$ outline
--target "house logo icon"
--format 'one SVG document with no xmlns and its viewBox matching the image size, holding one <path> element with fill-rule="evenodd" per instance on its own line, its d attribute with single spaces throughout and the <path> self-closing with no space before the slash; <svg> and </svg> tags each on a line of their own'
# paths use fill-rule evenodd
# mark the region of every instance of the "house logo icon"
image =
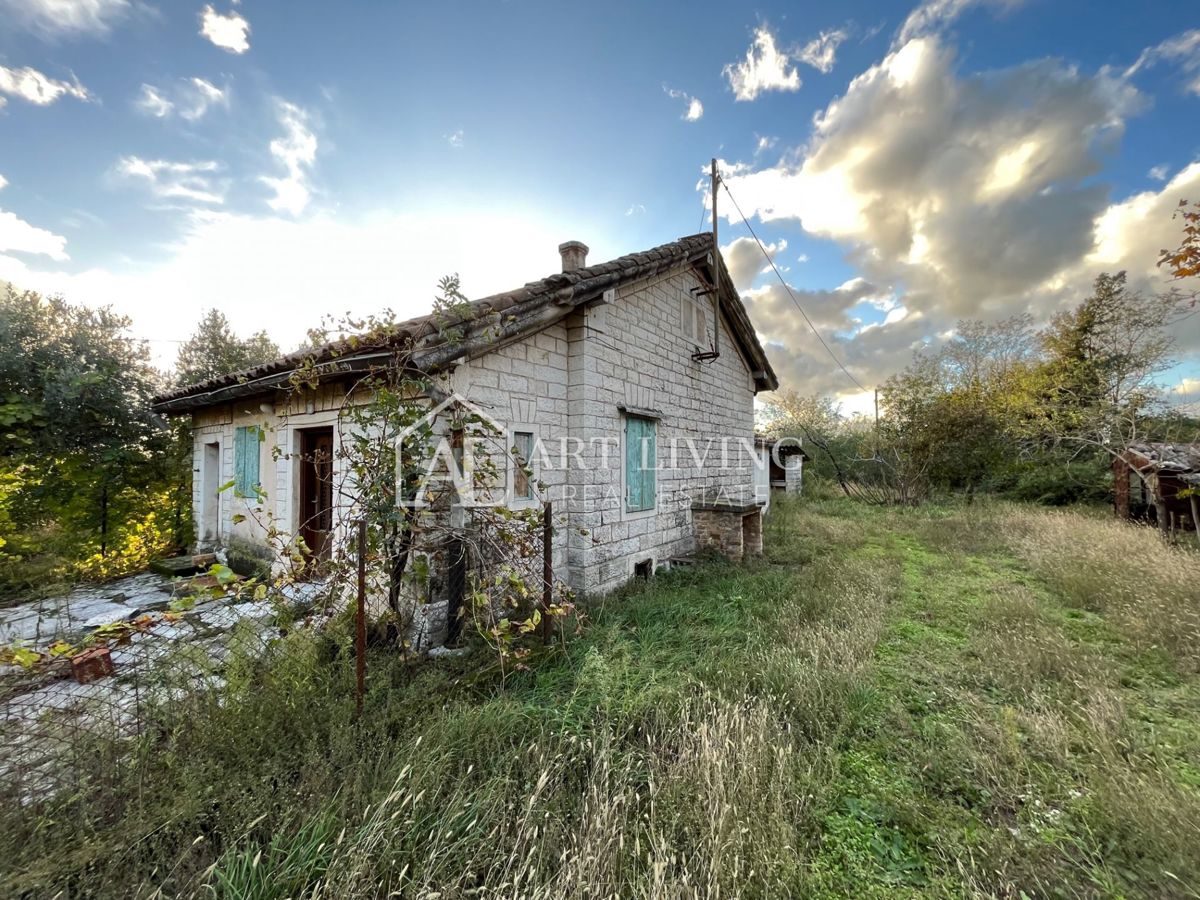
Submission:
<svg viewBox="0 0 1200 900">
<path fill-rule="evenodd" d="M 497 497 L 494 458 L 504 452 L 505 427 L 481 408 L 457 393 L 452 393 L 398 433 L 395 439 L 396 479 L 396 501 L 398 508 L 423 509 L 453 505 L 464 507 L 494 506 L 503 504 L 503 484 Z"/>
</svg>

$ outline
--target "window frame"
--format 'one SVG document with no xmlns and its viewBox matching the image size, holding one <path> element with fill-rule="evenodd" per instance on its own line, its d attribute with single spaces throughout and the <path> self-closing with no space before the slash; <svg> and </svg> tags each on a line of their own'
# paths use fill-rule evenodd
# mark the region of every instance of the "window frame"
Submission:
<svg viewBox="0 0 1200 900">
<path fill-rule="evenodd" d="M 682 336 L 696 347 L 704 347 L 710 343 L 709 333 L 708 310 L 703 302 L 686 291 L 680 293 L 681 300 L 680 309 L 680 329 Z"/>
<path fill-rule="evenodd" d="M 535 425 L 528 423 L 511 423 L 506 430 L 506 455 L 507 459 L 506 498 L 510 508 L 526 508 L 538 505 L 538 497 L 535 485 L 538 479 L 538 469 L 536 463 L 536 450 L 539 432 Z M 528 492 L 527 496 L 518 496 L 516 490 L 518 470 L 517 459 L 517 435 L 529 435 L 529 459 L 524 460 L 524 467 L 531 473 L 526 476 Z"/>
</svg>

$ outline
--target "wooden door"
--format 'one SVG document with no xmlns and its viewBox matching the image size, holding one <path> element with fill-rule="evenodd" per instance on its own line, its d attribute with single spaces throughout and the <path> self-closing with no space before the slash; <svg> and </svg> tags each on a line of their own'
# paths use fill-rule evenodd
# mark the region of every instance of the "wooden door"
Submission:
<svg viewBox="0 0 1200 900">
<path fill-rule="evenodd" d="M 331 551 L 331 539 L 333 524 L 333 436 L 331 427 L 302 430 L 301 436 L 300 511 L 300 533 L 312 559 L 319 561 L 328 559 Z"/>
</svg>

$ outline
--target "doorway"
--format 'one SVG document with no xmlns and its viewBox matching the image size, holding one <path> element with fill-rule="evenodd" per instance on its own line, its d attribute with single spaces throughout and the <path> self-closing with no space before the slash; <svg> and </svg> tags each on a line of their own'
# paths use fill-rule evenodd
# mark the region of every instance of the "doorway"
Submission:
<svg viewBox="0 0 1200 900">
<path fill-rule="evenodd" d="M 324 561 L 330 558 L 333 523 L 333 440 L 332 427 L 300 430 L 299 534 L 308 550 L 308 556 L 315 561 Z"/>
<path fill-rule="evenodd" d="M 219 442 L 204 443 L 202 463 L 201 493 L 201 529 L 200 540 L 205 543 L 214 542 L 218 539 L 218 514 L 220 497 L 218 490 L 220 474 L 220 447 Z"/>
</svg>

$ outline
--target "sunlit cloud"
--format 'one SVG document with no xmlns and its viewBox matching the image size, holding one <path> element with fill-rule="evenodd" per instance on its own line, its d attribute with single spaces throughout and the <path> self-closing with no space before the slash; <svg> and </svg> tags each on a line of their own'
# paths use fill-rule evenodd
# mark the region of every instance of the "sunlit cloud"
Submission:
<svg viewBox="0 0 1200 900">
<path fill-rule="evenodd" d="M 755 30 L 753 41 L 743 61 L 726 65 L 722 70 L 737 101 L 751 101 L 766 91 L 798 91 L 802 85 L 799 74 L 786 53 L 777 47 L 775 36 L 765 24 Z"/>
<path fill-rule="evenodd" d="M 234 54 L 242 54 L 248 51 L 250 47 L 249 40 L 250 26 L 247 20 L 235 11 L 225 14 L 220 13 L 211 5 L 206 5 L 201 14 L 200 34 L 216 46 Z"/>
</svg>

